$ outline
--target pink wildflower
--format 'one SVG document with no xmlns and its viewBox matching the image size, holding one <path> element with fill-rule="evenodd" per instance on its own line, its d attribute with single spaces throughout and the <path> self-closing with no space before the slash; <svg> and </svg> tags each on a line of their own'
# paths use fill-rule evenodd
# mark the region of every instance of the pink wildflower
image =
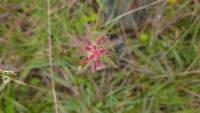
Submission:
<svg viewBox="0 0 200 113">
<path fill-rule="evenodd" d="M 93 73 L 96 69 L 96 68 L 100 67 L 102 64 L 102 62 L 100 58 L 101 56 L 106 54 L 107 52 L 108 51 L 104 48 L 102 48 L 103 41 L 103 37 L 101 36 L 100 35 L 95 43 L 94 42 L 90 42 L 87 37 L 88 36 L 84 36 L 83 39 L 84 43 L 83 50 L 88 52 L 88 55 L 80 61 L 80 64 L 84 64 L 84 63 L 89 61 L 93 61 L 93 65 L 92 67 Z"/>
</svg>

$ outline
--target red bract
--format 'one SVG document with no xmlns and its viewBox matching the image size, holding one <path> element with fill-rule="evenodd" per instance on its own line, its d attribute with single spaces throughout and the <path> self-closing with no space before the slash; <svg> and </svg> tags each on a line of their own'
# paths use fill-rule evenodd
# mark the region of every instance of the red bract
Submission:
<svg viewBox="0 0 200 113">
<path fill-rule="evenodd" d="M 83 40 L 84 43 L 83 50 L 88 52 L 88 55 L 80 61 L 80 64 L 84 64 L 84 63 L 89 61 L 93 61 L 93 64 L 92 68 L 93 72 L 97 69 L 96 68 L 102 65 L 101 59 L 100 58 L 101 56 L 106 54 L 107 52 L 105 48 L 102 48 L 103 41 L 103 37 L 101 36 L 99 36 L 96 42 L 97 43 L 91 42 L 89 41 L 86 35 L 85 37 L 84 35 Z"/>
</svg>

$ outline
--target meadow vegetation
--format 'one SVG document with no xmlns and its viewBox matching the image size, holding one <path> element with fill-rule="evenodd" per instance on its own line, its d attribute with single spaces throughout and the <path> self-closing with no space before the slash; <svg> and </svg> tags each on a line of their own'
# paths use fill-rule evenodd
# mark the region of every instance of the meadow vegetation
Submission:
<svg viewBox="0 0 200 113">
<path fill-rule="evenodd" d="M 0 69 L 5 70 L 15 71 L 17 76 L 9 78 L 12 80 L 5 87 L 0 90 L 0 113 L 54 113 L 56 102 L 59 113 L 200 113 L 200 11 L 200 4 L 199 0 L 159 0 L 155 5 L 156 0 L 54 0 L 50 0 L 50 16 L 48 16 L 48 0 L 0 0 Z M 104 44 L 104 48 L 106 48 L 111 55 L 102 57 L 104 65 L 94 73 L 89 69 L 90 62 L 80 65 L 80 61 L 85 55 L 81 48 L 82 46 L 82 38 L 86 33 L 91 40 L 96 40 L 98 35 L 102 35 L 110 37 L 110 41 Z M 49 50 L 51 50 L 52 56 L 52 65 L 49 60 Z M 55 94 L 53 94 L 52 79 L 55 81 Z M 51 46 L 49 46 L 49 34 L 51 41 Z M 1 86 L 5 83 L 0 80 Z M 50 24 L 47 22 L 50 18 Z M 47 31 L 50 30 L 51 34 Z"/>
</svg>

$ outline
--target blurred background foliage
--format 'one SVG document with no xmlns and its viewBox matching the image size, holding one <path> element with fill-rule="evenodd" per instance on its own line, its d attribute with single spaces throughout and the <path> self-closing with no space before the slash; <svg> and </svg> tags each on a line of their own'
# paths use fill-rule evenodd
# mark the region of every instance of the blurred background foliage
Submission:
<svg viewBox="0 0 200 113">
<path fill-rule="evenodd" d="M 56 89 L 59 112 L 62 113 L 200 113 L 200 45 L 200 4 L 199 0 L 161 0 L 156 4 L 128 15 L 115 21 L 112 20 L 125 13 L 155 2 L 155 0 L 51 0 L 51 25 L 53 48 L 53 70 L 55 75 Z M 51 80 L 49 69 L 48 51 L 47 12 L 47 2 L 44 0 L 0 0 L 0 68 L 6 70 L 12 70 L 18 72 L 17 80 L 8 84 L 4 89 L 0 91 L 0 113 L 54 113 L 54 103 L 52 95 Z M 88 69 L 88 64 L 80 66 L 79 61 L 83 56 L 81 49 L 81 37 L 85 34 L 89 35 L 91 40 L 96 40 L 95 36 L 101 34 L 110 36 L 110 42 L 104 45 L 113 56 L 103 58 L 104 67 L 93 73 Z"/>
</svg>

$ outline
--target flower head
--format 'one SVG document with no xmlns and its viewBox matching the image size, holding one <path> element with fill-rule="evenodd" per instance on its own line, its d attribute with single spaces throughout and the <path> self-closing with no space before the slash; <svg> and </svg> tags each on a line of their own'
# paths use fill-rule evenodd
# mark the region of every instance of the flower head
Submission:
<svg viewBox="0 0 200 113">
<path fill-rule="evenodd" d="M 95 69 L 96 71 L 96 68 L 102 65 L 102 62 L 100 58 L 101 56 L 106 54 L 107 52 L 108 51 L 104 48 L 102 48 L 103 41 L 103 37 L 101 36 L 99 36 L 96 42 L 92 42 L 88 40 L 87 36 L 84 36 L 83 39 L 84 43 L 83 50 L 87 52 L 88 53 L 86 57 L 81 60 L 80 59 L 80 64 L 84 64 L 85 62 L 92 61 L 93 63 L 92 69 L 94 73 Z"/>
</svg>

